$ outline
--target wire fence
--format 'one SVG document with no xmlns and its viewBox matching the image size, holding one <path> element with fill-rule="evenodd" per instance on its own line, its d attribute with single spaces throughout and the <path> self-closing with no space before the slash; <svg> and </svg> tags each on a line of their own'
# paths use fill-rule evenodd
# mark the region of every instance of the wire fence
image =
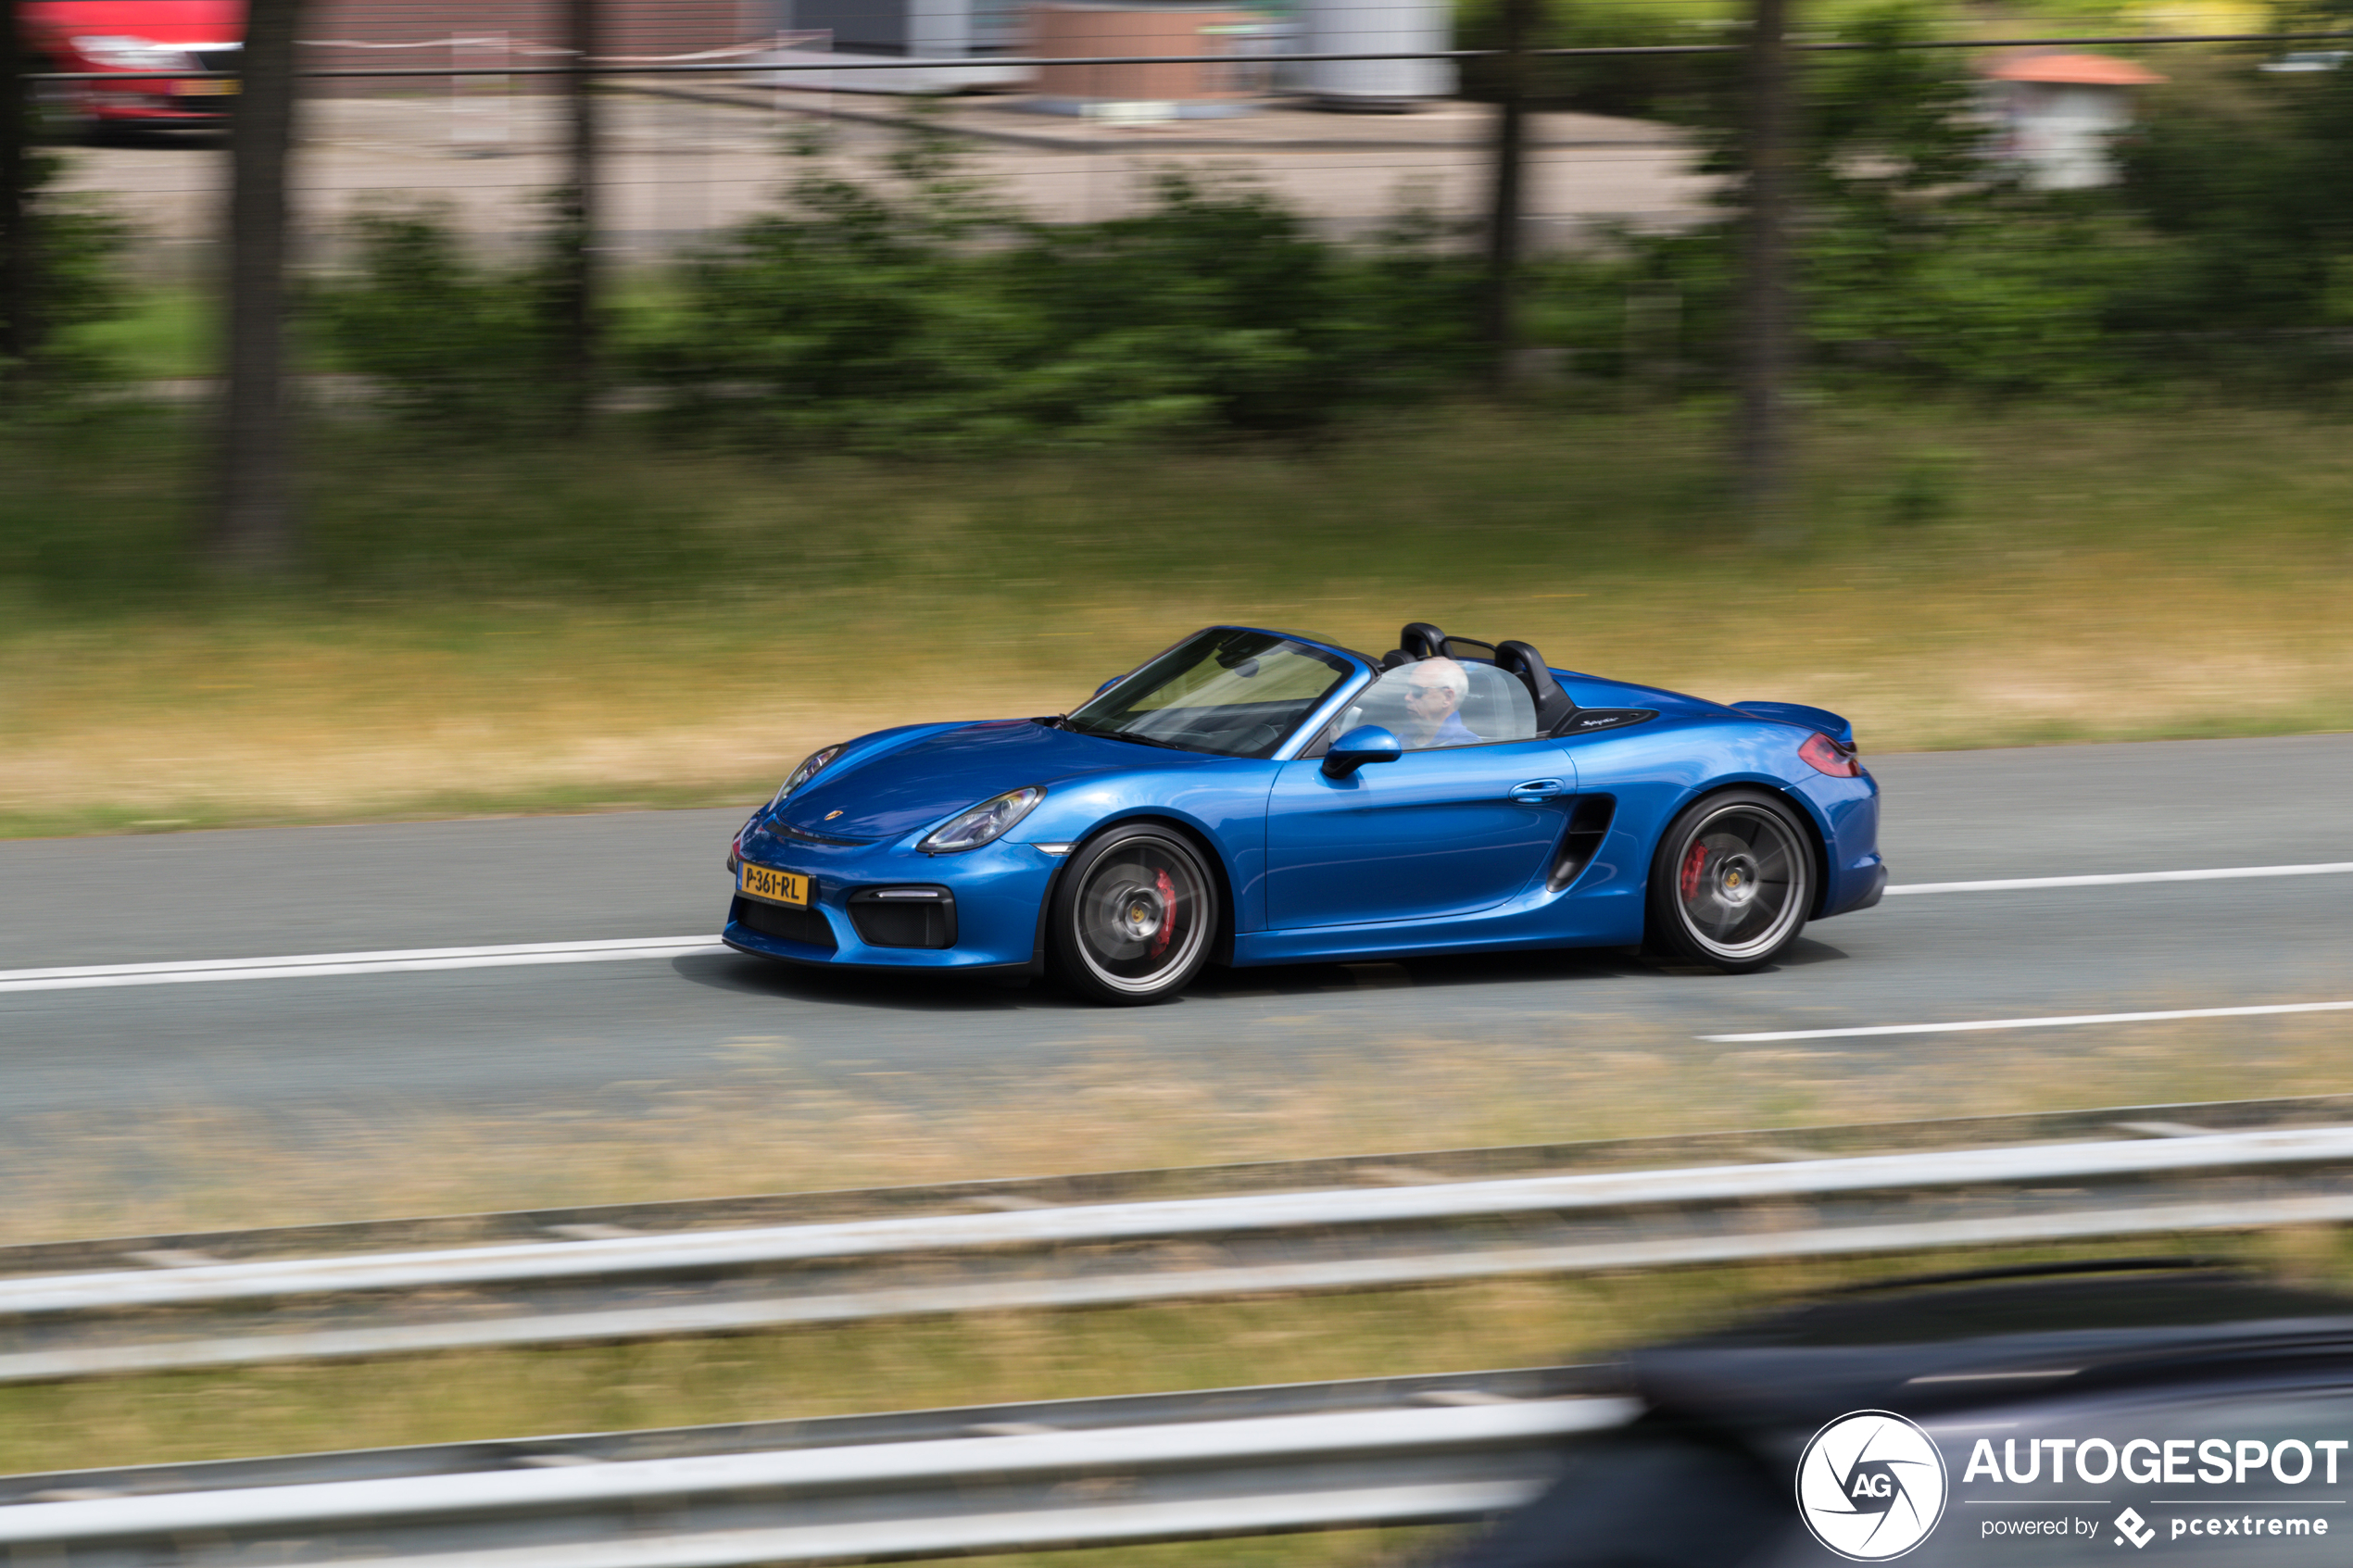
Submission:
<svg viewBox="0 0 2353 1568">
<path fill-rule="evenodd" d="M 592 179 L 610 196 L 598 249 L 625 261 L 671 256 L 769 206 L 780 182 L 806 159 L 792 133 L 822 127 L 845 167 L 883 155 L 914 114 L 963 146 L 975 174 L 1045 222 L 1088 221 L 1135 209 L 1155 168 L 1172 164 L 1253 178 L 1332 233 L 1363 233 L 1406 207 L 1428 208 L 1468 237 L 1493 231 L 1497 193 L 1506 187 L 1496 104 L 1452 95 L 1453 82 L 1431 77 L 1387 105 L 1418 113 L 1335 114 L 1309 74 L 1314 66 L 1457 67 L 1508 61 L 1628 61 L 1737 56 L 1745 42 L 1353 51 L 1075 52 L 925 59 L 828 54 L 829 35 L 805 31 L 672 57 L 620 56 L 582 64 L 560 47 L 497 32 L 403 41 L 314 40 L 320 51 L 446 54 L 447 63 L 307 67 L 299 73 L 312 95 L 295 182 L 304 264 L 332 265 L 354 213 L 401 202 L 447 203 L 473 242 L 508 255 L 538 242 L 543 194 L 567 182 L 564 108 L 550 89 L 585 77 L 611 99 Z M 1722 215 L 1723 174 L 1702 169 L 1702 149 L 1687 126 L 1562 108 L 1539 99 L 1515 158 L 1525 168 L 1517 222 L 1534 253 L 1592 243 L 1620 229 L 1669 230 Z M 138 121 L 94 119 L 109 140 L 76 150 L 59 188 L 117 204 L 140 225 L 145 269 L 169 277 L 196 277 L 222 239 L 217 215 L 228 171 L 226 138 L 133 139 Z M 1880 49 L 1979 52 L 2328 44 L 2353 37 L 2342 30 L 1898 40 L 1792 39 L 1792 55 L 1833 56 Z M 37 80 L 58 86 L 120 81 L 121 72 L 48 72 Z"/>
</svg>

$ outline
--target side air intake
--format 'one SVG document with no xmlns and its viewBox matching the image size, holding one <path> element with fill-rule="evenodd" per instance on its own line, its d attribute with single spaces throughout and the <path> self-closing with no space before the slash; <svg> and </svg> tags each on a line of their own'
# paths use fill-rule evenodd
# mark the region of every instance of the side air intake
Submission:
<svg viewBox="0 0 2353 1568">
<path fill-rule="evenodd" d="M 1614 818 L 1616 799 L 1607 794 L 1579 797 L 1573 808 L 1546 884 L 1548 892 L 1558 893 L 1572 885 L 1599 850 Z"/>
</svg>

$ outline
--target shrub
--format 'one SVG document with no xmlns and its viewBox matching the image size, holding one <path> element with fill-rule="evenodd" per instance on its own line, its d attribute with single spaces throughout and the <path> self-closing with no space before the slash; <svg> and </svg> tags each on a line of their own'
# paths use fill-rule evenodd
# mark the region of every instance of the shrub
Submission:
<svg viewBox="0 0 2353 1568">
<path fill-rule="evenodd" d="M 742 224 L 687 270 L 686 305 L 649 344 L 645 360 L 682 424 L 846 448 L 908 453 L 1312 428 L 1367 404 L 1420 395 L 1448 383 L 1469 353 L 1473 273 L 1434 249 L 1430 227 L 1399 223 L 1364 256 L 1318 237 L 1264 190 L 1169 171 L 1156 177 L 1144 212 L 1096 223 L 1051 226 L 1027 221 L 963 177 L 939 141 L 919 132 L 879 180 L 857 182 L 812 168 L 792 184 L 781 209 Z"/>
<path fill-rule="evenodd" d="M 543 270 L 533 267 L 502 268 L 472 260 L 466 255 L 445 209 L 422 206 L 364 214 L 353 220 L 359 265 L 353 271 L 315 284 L 308 302 L 342 362 L 371 379 L 385 406 L 401 417 L 446 429 L 486 435 L 542 429 L 559 411 L 552 369 L 557 341 L 549 318 Z"/>
</svg>

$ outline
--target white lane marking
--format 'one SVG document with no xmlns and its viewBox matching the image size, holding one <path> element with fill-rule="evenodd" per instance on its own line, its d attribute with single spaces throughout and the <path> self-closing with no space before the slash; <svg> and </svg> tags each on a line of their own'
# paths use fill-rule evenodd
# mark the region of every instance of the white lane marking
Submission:
<svg viewBox="0 0 2353 1568">
<path fill-rule="evenodd" d="M 714 935 L 444 948 L 335 953 L 260 958 L 0 971 L 0 992 L 11 992 L 468 969 L 674 957 L 728 951 Z"/>
<path fill-rule="evenodd" d="M 724 952 L 727 949 L 713 935 L 621 939 L 486 947 L 299 955 L 245 959 L 0 971 L 0 992 L 289 978 L 613 960 Z M 2353 872 L 2353 862 L 2286 865 L 1890 885 L 1885 896 L 2011 890 Z M 2145 1017 L 2229 1016 L 2240 1009 L 2184 1013 L 2087 1016 L 2083 1019 L 2006 1021 L 1962 1024 L 1894 1026 L 1852 1031 L 1705 1037 L 1715 1041 L 1831 1037 L 1837 1035 L 1936 1032 L 1948 1030 L 2046 1026 Z"/>
<path fill-rule="evenodd" d="M 1885 896 L 2018 890 L 2249 878 L 2319 875 L 2353 872 L 2353 861 L 2101 874 L 1888 885 Z"/>
<path fill-rule="evenodd" d="M 2094 1024 L 2353 1010 L 2353 999 L 2321 1002 L 2238 1006 L 2217 1008 L 2007 1019 L 1722 1035 L 1698 1037 L 1712 1043 L 1758 1043 L 1871 1036 L 2062 1027 Z"/>
</svg>

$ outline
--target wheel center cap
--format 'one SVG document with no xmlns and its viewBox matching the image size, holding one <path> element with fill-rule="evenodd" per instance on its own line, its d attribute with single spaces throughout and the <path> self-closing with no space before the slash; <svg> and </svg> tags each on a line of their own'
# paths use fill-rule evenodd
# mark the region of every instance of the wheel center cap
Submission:
<svg viewBox="0 0 2353 1568">
<path fill-rule="evenodd" d="M 1754 866 L 1746 856 L 1729 856 L 1718 866 L 1717 881 L 1718 896 L 1726 902 L 1737 904 L 1746 902 L 1755 896 L 1756 879 Z"/>
<path fill-rule="evenodd" d="M 1125 935 L 1133 940 L 1147 941 L 1157 935 L 1165 919 L 1164 902 L 1156 888 L 1137 886 L 1125 890 L 1114 903 L 1117 911 L 1116 922 Z"/>
</svg>

